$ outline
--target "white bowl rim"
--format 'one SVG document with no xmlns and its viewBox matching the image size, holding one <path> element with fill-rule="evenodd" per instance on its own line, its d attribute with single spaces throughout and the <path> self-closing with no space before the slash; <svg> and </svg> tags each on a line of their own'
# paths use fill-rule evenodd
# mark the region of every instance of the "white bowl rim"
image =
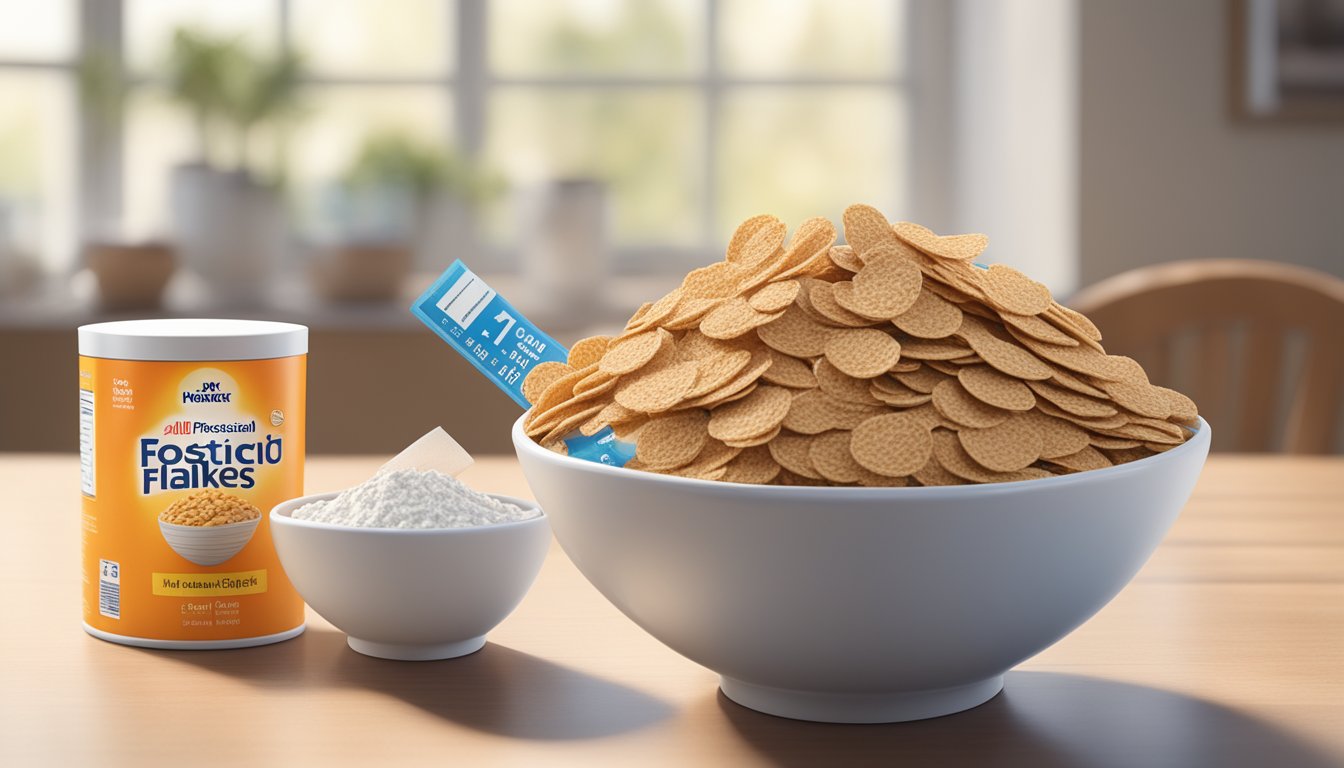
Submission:
<svg viewBox="0 0 1344 768">
<path fill-rule="evenodd" d="M 485 532 L 522 528 L 547 522 L 547 515 L 537 502 L 503 494 L 491 493 L 484 494 L 495 499 L 537 512 L 537 516 L 523 520 L 453 528 L 384 528 L 351 526 L 293 518 L 291 514 L 294 509 L 312 502 L 334 498 L 343 491 L 330 491 L 297 497 L 280 502 L 270 510 L 269 517 L 273 524 L 292 527 L 345 532 L 355 535 L 417 536 L 444 535 L 462 536 L 467 535 L 479 535 Z"/>
<path fill-rule="evenodd" d="M 174 529 L 196 531 L 219 530 L 225 530 L 248 525 L 255 526 L 259 524 L 263 516 L 258 514 L 258 517 L 247 520 L 216 526 L 197 526 L 172 523 L 160 519 L 157 521 L 160 526 L 168 526 Z"/>
<path fill-rule="evenodd" d="M 1045 487 L 1059 488 L 1089 482 L 1094 479 L 1141 472 L 1153 463 L 1208 446 L 1211 439 L 1211 426 L 1200 416 L 1191 438 L 1170 450 L 1124 464 L 1047 478 L 1038 478 L 1008 482 L 945 486 L 890 487 L 774 486 L 689 478 L 628 469 L 562 455 L 542 447 L 524 433 L 523 427 L 525 413 L 513 424 L 512 435 L 516 450 L 526 451 L 548 461 L 579 471 L 597 474 L 615 474 L 656 483 L 666 483 L 687 488 L 730 490 L 752 489 L 764 498 L 779 496 L 808 499 L 887 500 L 898 498 L 923 498 L 956 499 L 962 497 L 984 497 L 1017 493 Z"/>
</svg>

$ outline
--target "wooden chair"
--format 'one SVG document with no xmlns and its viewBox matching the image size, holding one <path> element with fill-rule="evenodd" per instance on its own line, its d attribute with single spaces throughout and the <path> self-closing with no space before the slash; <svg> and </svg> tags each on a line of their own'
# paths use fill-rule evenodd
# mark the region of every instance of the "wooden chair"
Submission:
<svg viewBox="0 0 1344 768">
<path fill-rule="evenodd" d="M 1340 415 L 1344 392 L 1344 280 L 1314 270 L 1270 262 L 1238 260 L 1179 261 L 1139 269 L 1104 280 L 1079 292 L 1067 304 L 1092 318 L 1102 332 L 1107 352 L 1131 356 L 1143 364 L 1153 382 L 1173 387 L 1190 394 L 1214 429 L 1214 450 L 1299 453 L 1328 453 L 1340 450 Z"/>
</svg>

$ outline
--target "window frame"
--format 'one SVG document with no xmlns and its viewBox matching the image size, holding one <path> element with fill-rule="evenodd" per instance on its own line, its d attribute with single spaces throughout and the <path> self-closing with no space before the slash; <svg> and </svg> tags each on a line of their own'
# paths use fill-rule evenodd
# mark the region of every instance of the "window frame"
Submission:
<svg viewBox="0 0 1344 768">
<path fill-rule="evenodd" d="M 446 137 L 466 158 L 478 158 L 484 148 L 491 91 L 506 88 L 618 90 L 625 89 L 694 88 L 703 104 L 700 132 L 701 166 L 704 194 L 700 204 L 697 243 L 691 247 L 639 243 L 611 247 L 611 260 L 616 273 L 652 274 L 683 271 L 686 267 L 718 258 L 723 244 L 715 234 L 718 193 L 715 182 L 719 159 L 720 121 L 723 102 L 735 89 L 772 88 L 800 89 L 857 87 L 890 89 L 892 98 L 907 101 L 907 146 L 895 154 L 898 165 L 888 170 L 911 208 L 903 217 L 940 221 L 950 208 L 949 157 L 952 140 L 944 122 L 950 108 L 950 9 L 940 0 L 909 0 L 904 27 L 906 60 L 889 75 L 869 77 L 809 76 L 749 77 L 728 75 L 719 62 L 720 0 L 705 0 L 702 36 L 706 58 L 701 73 L 687 76 L 585 76 L 521 77 L 497 75 L 489 70 L 489 0 L 443 0 L 454 5 L 452 69 L 433 76 L 309 76 L 304 81 L 306 87 L 342 86 L 373 87 L 414 85 L 440 88 L 451 109 L 452 135 Z M 124 114 L 104 121 L 76 104 L 78 193 L 73 220 L 79 223 L 78 242 L 97 235 L 98 223 L 120 215 L 122 204 Z M 73 79 L 79 58 L 93 49 L 111 56 L 124 68 L 123 0 L 79 0 L 76 60 L 60 62 L 0 61 L 0 68 L 15 66 L 65 70 Z M 463 258 L 475 260 L 486 271 L 515 270 L 519 261 L 516 247 L 491 245 L 482 239 L 473 217 L 467 215 L 457 241 Z M 294 47 L 291 0 L 275 0 L 279 44 L 284 51 Z M 75 264 L 76 259 L 47 256 L 48 263 Z M 131 87 L 147 84 L 147 80 L 128 76 Z"/>
<path fill-rule="evenodd" d="M 67 266 L 75 263 L 77 254 L 88 233 L 95 231 L 84 218 L 102 199 L 101 191 L 92 188 L 104 182 L 95 156 L 101 153 L 92 145 L 98 140 L 89 124 L 90 117 L 78 98 L 77 67 L 86 50 L 85 41 L 88 34 L 86 20 L 91 20 L 103 11 L 94 0 L 79 0 L 75 7 L 76 40 L 70 56 L 65 58 L 16 57 L 0 57 L 0 71 L 37 72 L 63 75 L 67 79 L 75 122 L 74 131 L 76 146 L 67 148 L 76 153 L 73 169 L 73 187 L 78 198 L 70 201 L 72 208 L 67 219 L 74 224 L 75 230 L 68 239 L 68 252 L 52 254 L 39 250 L 35 255 L 38 266 L 45 273 L 55 271 L 52 266 L 61 265 L 63 271 L 69 271 Z M 46 249 L 47 243 L 38 243 L 38 249 Z M 112 0 L 112 4 L 120 5 L 120 0 Z"/>
<path fill-rule="evenodd" d="M 500 76 L 489 71 L 487 0 L 455 0 L 458 7 L 458 65 L 460 98 L 456 106 L 458 146 L 469 157 L 478 158 L 483 144 L 488 97 L 491 89 L 517 87 L 544 89 L 615 89 L 694 88 L 703 104 L 699 138 L 702 151 L 700 173 L 704 192 L 698 217 L 698 244 L 691 246 L 660 245 L 655 243 L 616 245 L 610 250 L 614 274 L 682 273 L 689 267 L 720 259 L 726 241 L 715 234 L 719 193 L 715 184 L 719 159 L 720 123 L 723 100 L 735 89 L 764 88 L 829 88 L 862 87 L 893 89 L 892 97 L 913 101 L 912 73 L 925 69 L 912 60 L 910 43 L 916 23 L 927 25 L 919 17 L 927 14 L 942 15 L 937 0 L 909 0 L 904 62 L 892 62 L 892 75 L 870 77 L 816 76 L 749 77 L 726 74 L 719 58 L 720 0 L 702 0 L 704 12 L 700 33 L 704 51 L 704 68 L 699 74 L 682 76 L 576 76 L 532 77 Z M 473 231 L 468 248 L 490 265 L 517 265 L 517 249 L 490 247 Z M 897 184 L 905 186 L 903 198 L 909 199 L 908 190 L 918 188 L 905 168 L 898 163 L 909 153 L 897 152 L 897 165 L 890 170 Z"/>
</svg>

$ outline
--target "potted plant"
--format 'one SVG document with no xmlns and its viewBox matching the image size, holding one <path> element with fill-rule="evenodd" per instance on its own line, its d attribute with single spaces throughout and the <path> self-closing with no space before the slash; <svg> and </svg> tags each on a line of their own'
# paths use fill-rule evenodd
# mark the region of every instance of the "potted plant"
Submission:
<svg viewBox="0 0 1344 768">
<path fill-rule="evenodd" d="M 173 233 L 185 262 L 209 282 L 212 294 L 225 302 L 235 304 L 255 303 L 284 251 L 287 228 L 274 168 L 269 176 L 255 167 L 250 145 L 259 128 L 297 115 L 303 67 L 301 57 L 290 52 L 267 57 L 250 50 L 239 38 L 215 36 L 183 28 L 174 33 L 167 69 L 170 95 L 190 113 L 195 130 L 198 158 L 175 168 L 171 185 Z"/>
<path fill-rule="evenodd" d="M 447 250 L 447 237 L 470 209 L 502 191 L 500 177 L 460 158 L 451 149 L 397 132 L 378 132 L 366 138 L 336 189 L 336 217 L 341 224 L 338 242 L 318 249 L 312 269 L 319 292 L 333 300 L 388 300 L 396 298 L 413 263 L 432 263 Z"/>
</svg>

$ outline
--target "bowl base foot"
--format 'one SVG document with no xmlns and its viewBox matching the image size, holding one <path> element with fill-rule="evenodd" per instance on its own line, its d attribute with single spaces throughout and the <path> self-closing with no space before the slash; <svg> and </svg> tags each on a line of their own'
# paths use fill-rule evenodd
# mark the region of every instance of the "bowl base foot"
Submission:
<svg viewBox="0 0 1344 768">
<path fill-rule="evenodd" d="M 966 685 L 941 689 L 907 692 L 851 694 L 780 689 L 749 683 L 721 676 L 721 689 L 728 698 L 745 707 L 771 715 L 800 720 L 839 723 L 885 723 L 918 720 L 948 715 L 976 707 L 997 695 L 1003 689 L 1003 676 L 997 676 Z"/>
<path fill-rule="evenodd" d="M 465 641 L 437 644 L 396 644 L 375 642 L 348 636 L 347 643 L 351 649 L 365 655 L 386 659 L 412 661 L 428 661 L 455 658 L 471 654 L 482 648 L 487 638 L 483 635 Z"/>
</svg>

